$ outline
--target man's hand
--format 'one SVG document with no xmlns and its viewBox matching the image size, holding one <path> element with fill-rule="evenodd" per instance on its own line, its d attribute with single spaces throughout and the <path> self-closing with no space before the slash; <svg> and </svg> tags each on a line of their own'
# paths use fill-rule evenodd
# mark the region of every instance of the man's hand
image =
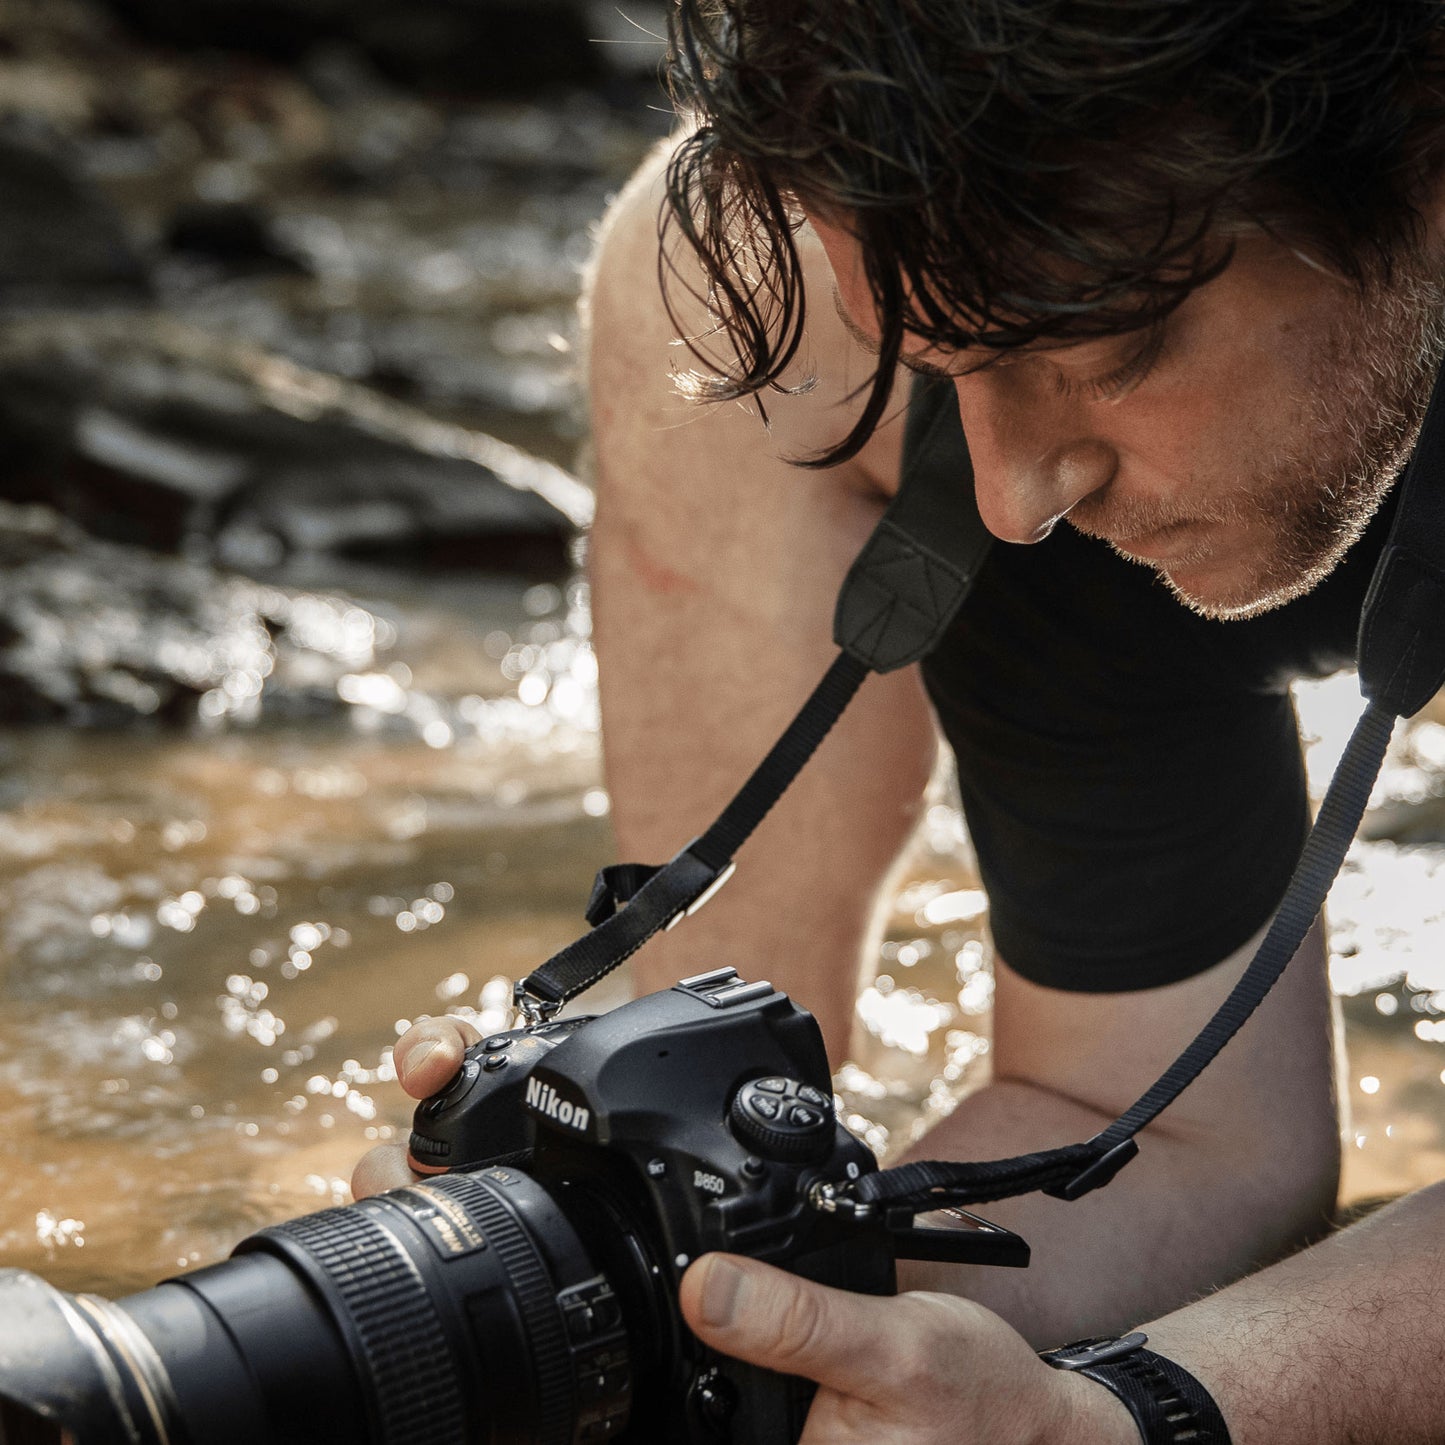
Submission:
<svg viewBox="0 0 1445 1445">
<path fill-rule="evenodd" d="M 820 1386 L 799 1445 L 1087 1445 L 1137 1445 L 1138 1433 L 1122 1404 L 1097 1384 L 1043 1364 L 1022 1337 L 990 1311 L 960 1298 L 936 1293 L 909 1293 L 890 1298 L 863 1296 L 816 1284 L 754 1261 L 713 1253 L 693 1263 L 683 1278 L 680 1297 L 683 1314 L 696 1335 L 714 1349 L 745 1361 L 814 1380 Z"/>
<path fill-rule="evenodd" d="M 471 1024 L 453 1017 L 437 1017 L 415 1024 L 397 1041 L 393 1056 L 399 1083 L 412 1098 L 423 1099 L 439 1091 L 459 1072 L 465 1049 L 482 1038 Z M 358 1199 L 414 1183 L 419 1177 L 408 1165 L 405 1144 L 378 1145 L 362 1157 L 354 1169 L 351 1182 L 353 1196 Z"/>
</svg>

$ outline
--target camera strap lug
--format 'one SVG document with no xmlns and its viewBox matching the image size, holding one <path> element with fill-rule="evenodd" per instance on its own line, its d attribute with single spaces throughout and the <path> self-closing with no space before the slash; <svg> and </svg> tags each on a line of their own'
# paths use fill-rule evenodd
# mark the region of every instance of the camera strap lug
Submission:
<svg viewBox="0 0 1445 1445">
<path fill-rule="evenodd" d="M 876 1211 L 873 1205 L 858 1200 L 847 1192 L 849 1186 L 818 1180 L 808 1188 L 806 1197 L 810 1205 L 820 1212 L 845 1215 L 855 1222 L 862 1223 L 871 1219 Z"/>
<path fill-rule="evenodd" d="M 560 1011 L 564 1000 L 547 998 L 532 993 L 528 990 L 526 978 L 515 982 L 513 993 L 513 1006 L 524 1016 L 526 1028 L 536 1028 L 550 1021 Z"/>
</svg>

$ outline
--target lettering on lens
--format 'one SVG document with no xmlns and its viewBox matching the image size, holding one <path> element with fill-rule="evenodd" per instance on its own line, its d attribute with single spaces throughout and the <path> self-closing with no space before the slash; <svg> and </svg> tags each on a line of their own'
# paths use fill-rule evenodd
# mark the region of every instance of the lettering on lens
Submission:
<svg viewBox="0 0 1445 1445">
<path fill-rule="evenodd" d="M 544 1117 L 562 1126 L 585 1133 L 590 1120 L 590 1110 L 562 1099 L 552 1086 L 539 1082 L 535 1075 L 528 1078 L 525 1099 L 526 1104 Z"/>
<path fill-rule="evenodd" d="M 486 1240 L 477 1224 L 458 1201 L 442 1191 L 427 1185 L 418 1185 L 402 1192 L 421 1203 L 415 1216 L 424 1229 L 432 1232 L 428 1237 L 444 1258 L 463 1255 L 486 1248 Z"/>
</svg>

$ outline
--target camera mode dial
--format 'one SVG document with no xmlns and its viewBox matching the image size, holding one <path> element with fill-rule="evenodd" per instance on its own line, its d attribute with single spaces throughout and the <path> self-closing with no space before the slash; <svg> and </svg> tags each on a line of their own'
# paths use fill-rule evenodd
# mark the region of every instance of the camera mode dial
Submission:
<svg viewBox="0 0 1445 1445">
<path fill-rule="evenodd" d="M 787 1162 L 799 1162 L 822 1157 L 830 1151 L 834 1136 L 834 1112 L 831 1098 L 818 1089 L 790 1078 L 773 1076 L 756 1079 L 744 1084 L 734 1097 L 730 1113 L 731 1128 L 740 1141 L 764 1157 Z"/>
</svg>

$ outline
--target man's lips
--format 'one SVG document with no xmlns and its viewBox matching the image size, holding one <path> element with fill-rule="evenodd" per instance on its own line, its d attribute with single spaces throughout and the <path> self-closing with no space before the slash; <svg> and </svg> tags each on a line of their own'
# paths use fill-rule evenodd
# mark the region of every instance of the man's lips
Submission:
<svg viewBox="0 0 1445 1445">
<path fill-rule="evenodd" d="M 1191 521 L 1177 521 L 1164 526 L 1118 537 L 1103 531 L 1092 533 L 1108 543 L 1121 554 L 1137 560 L 1156 564 L 1180 559 L 1199 550 L 1198 523 Z"/>
<path fill-rule="evenodd" d="M 1143 561 L 1165 561 L 1179 552 L 1180 534 L 1188 524 L 1177 524 L 1173 526 L 1120 539 L 1114 539 L 1112 544 L 1117 550 Z"/>
</svg>

